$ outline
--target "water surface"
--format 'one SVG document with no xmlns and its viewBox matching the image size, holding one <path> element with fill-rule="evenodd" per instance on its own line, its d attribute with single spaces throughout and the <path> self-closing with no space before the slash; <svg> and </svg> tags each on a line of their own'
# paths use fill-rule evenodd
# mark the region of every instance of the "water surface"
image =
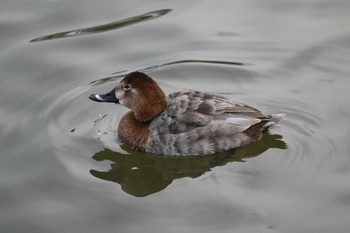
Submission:
<svg viewBox="0 0 350 233">
<path fill-rule="evenodd" d="M 0 232 L 178 232 L 348 232 L 350 209 L 350 164 L 349 127 L 350 105 L 348 90 L 350 85 L 350 28 L 349 4 L 346 0 L 328 1 L 140 1 L 93 1 L 37 0 L 19 1 L 5 0 L 0 3 L 0 146 Z M 139 153 L 120 146 L 114 136 L 120 118 L 128 109 L 108 104 L 96 104 L 88 99 L 89 94 L 109 91 L 127 73 L 134 70 L 144 71 L 155 79 L 167 94 L 177 90 L 193 90 L 206 91 L 249 104 L 267 113 L 286 113 L 287 117 L 263 136 L 260 141 L 238 150 L 204 157 L 168 158 Z"/>
</svg>

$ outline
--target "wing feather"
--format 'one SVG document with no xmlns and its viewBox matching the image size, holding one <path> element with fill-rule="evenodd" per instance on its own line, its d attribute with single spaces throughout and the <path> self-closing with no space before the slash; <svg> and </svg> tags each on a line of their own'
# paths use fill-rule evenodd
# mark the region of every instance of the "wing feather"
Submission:
<svg viewBox="0 0 350 233">
<path fill-rule="evenodd" d="M 160 132 L 167 133 L 174 133 L 174 134 L 186 132 L 198 127 L 203 127 L 213 122 L 217 122 L 221 121 L 225 123 L 234 125 L 237 130 L 241 132 L 253 125 L 258 123 L 265 119 L 269 119 L 269 117 L 258 110 L 247 105 L 237 102 L 229 100 L 221 96 L 200 92 L 175 92 L 168 96 L 168 109 L 160 115 L 158 120 L 154 123 Z"/>
</svg>

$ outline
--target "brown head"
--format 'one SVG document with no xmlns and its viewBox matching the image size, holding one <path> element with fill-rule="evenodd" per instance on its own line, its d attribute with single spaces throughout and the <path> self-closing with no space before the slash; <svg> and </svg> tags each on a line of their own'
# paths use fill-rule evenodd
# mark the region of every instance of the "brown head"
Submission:
<svg viewBox="0 0 350 233">
<path fill-rule="evenodd" d="M 122 105 L 131 109 L 136 119 L 141 122 L 147 122 L 151 120 L 162 112 L 167 106 L 167 101 L 166 96 L 156 82 L 151 78 L 145 74 L 140 72 L 132 72 L 124 77 L 114 89 L 110 92 L 106 94 L 102 95 L 98 95 L 94 94 L 89 97 L 91 99 L 98 102 L 109 102 L 118 103 Z"/>
</svg>

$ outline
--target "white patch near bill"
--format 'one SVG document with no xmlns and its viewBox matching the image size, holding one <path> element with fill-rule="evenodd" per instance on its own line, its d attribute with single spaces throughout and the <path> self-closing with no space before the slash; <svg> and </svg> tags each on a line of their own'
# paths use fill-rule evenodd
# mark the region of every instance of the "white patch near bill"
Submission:
<svg viewBox="0 0 350 233">
<path fill-rule="evenodd" d="M 101 101 L 105 101 L 104 100 L 100 95 L 96 94 L 95 97 L 97 99 Z"/>
</svg>

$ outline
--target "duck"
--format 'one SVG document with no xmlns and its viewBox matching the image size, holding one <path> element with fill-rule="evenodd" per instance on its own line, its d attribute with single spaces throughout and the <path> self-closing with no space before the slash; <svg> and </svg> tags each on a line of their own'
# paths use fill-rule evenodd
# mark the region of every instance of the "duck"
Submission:
<svg viewBox="0 0 350 233">
<path fill-rule="evenodd" d="M 206 155 L 233 150 L 259 140 L 268 128 L 278 123 L 285 115 L 283 113 L 268 115 L 248 105 L 228 99 L 219 95 L 197 91 L 179 91 L 166 95 L 153 78 L 142 72 L 136 71 L 128 74 L 110 92 L 103 94 L 92 94 L 88 97 L 93 101 L 118 104 L 131 109 L 120 119 L 117 134 L 121 145 L 130 149 L 151 154 L 171 156 L 193 156 Z"/>
</svg>

